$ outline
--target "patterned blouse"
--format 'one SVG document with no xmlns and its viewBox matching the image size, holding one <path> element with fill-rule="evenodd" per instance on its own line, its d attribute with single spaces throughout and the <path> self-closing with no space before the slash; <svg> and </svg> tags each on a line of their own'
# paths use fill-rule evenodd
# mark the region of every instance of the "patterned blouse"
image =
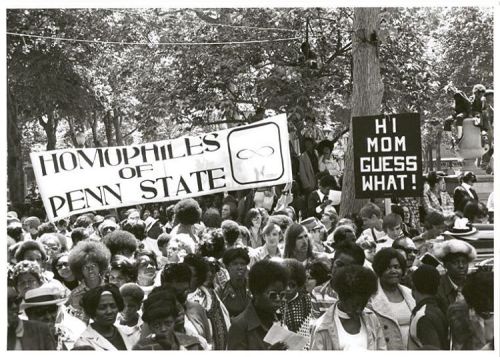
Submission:
<svg viewBox="0 0 500 357">
<path fill-rule="evenodd" d="M 283 321 L 289 330 L 295 332 L 299 331 L 305 320 L 310 316 L 311 312 L 311 298 L 309 294 L 304 290 L 300 290 L 297 294 L 295 298 L 290 301 L 283 302 L 281 308 L 283 312 Z"/>
</svg>

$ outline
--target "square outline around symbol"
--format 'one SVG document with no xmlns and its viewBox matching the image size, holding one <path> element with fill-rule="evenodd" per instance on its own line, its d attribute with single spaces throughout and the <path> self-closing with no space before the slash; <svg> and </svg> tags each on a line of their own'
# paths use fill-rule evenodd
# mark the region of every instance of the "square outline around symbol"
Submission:
<svg viewBox="0 0 500 357">
<path fill-rule="evenodd" d="M 227 141 L 229 157 L 232 177 L 234 181 L 241 185 L 258 183 L 265 182 L 274 181 L 279 179 L 283 176 L 285 172 L 284 167 L 283 152 L 281 146 L 281 137 L 280 128 L 277 123 L 269 122 L 268 123 L 254 124 L 256 125 L 242 127 L 233 129 L 231 131 L 227 136 Z M 234 132 L 239 131 L 251 129 L 267 125 L 275 125 L 278 131 L 279 150 L 281 162 L 281 174 L 277 177 L 265 180 L 260 180 L 248 182 L 241 182 L 235 178 L 232 156 L 231 154 L 230 137 Z"/>
</svg>

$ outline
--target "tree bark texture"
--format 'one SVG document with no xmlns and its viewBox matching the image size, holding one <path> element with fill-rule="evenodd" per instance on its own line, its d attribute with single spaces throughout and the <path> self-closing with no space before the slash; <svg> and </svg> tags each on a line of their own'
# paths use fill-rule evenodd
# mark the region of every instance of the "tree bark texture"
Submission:
<svg viewBox="0 0 500 357">
<path fill-rule="evenodd" d="M 352 79 L 353 83 L 352 106 L 352 117 L 374 115 L 380 114 L 383 91 L 383 84 L 381 80 L 380 69 L 380 63 L 378 53 L 379 42 L 377 40 L 377 36 L 379 25 L 379 18 L 380 8 L 355 8 L 354 12 L 352 50 L 353 70 Z M 345 158 L 345 163 L 340 214 L 343 217 L 353 213 L 357 213 L 367 200 L 355 199 L 355 189 L 354 182 L 357 178 L 354 175 L 354 171 L 352 133 L 352 118 L 350 124 L 350 136 Z"/>
<path fill-rule="evenodd" d="M 120 118 L 117 112 L 115 111 L 114 110 L 114 115 L 112 116 L 113 124 L 115 132 L 116 140 L 116 145 L 118 146 L 122 146 L 123 144 L 123 139 L 121 131 Z"/>
<path fill-rule="evenodd" d="M 104 121 L 106 137 L 107 141 L 107 146 L 110 147 L 114 146 L 113 126 L 111 118 L 111 113 L 108 111 L 104 116 L 103 121 Z"/>
<path fill-rule="evenodd" d="M 7 135 L 7 152 L 8 156 L 7 161 L 7 172 L 8 180 L 9 198 L 13 206 L 15 206 L 24 203 L 25 192 L 24 181 L 24 177 L 21 142 L 21 139 L 18 126 L 17 109 L 15 99 L 8 89 L 7 118 L 7 126 L 8 130 Z"/>
</svg>

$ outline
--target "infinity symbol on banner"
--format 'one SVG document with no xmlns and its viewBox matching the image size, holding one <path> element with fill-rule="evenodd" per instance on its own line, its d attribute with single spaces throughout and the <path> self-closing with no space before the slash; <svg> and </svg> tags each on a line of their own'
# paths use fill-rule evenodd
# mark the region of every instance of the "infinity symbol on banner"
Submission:
<svg viewBox="0 0 500 357">
<path fill-rule="evenodd" d="M 245 160 L 255 157 L 255 155 L 265 158 L 270 156 L 274 154 L 274 148 L 269 146 L 263 146 L 255 151 L 251 149 L 243 149 L 239 151 L 236 155 L 236 157 L 240 159 Z"/>
</svg>

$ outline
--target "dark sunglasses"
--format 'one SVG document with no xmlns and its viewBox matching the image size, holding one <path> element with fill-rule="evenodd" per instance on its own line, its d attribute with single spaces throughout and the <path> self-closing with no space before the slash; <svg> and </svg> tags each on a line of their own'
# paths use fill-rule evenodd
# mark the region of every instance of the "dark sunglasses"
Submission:
<svg viewBox="0 0 500 357">
<path fill-rule="evenodd" d="M 279 293 L 275 291 L 270 291 L 267 296 L 268 296 L 269 299 L 273 301 L 277 301 L 279 300 L 281 301 L 286 300 L 286 291 L 283 291 Z"/>
<path fill-rule="evenodd" d="M 62 263 L 57 263 L 56 266 L 57 269 L 67 268 L 70 265 L 66 262 L 60 262 Z"/>
<path fill-rule="evenodd" d="M 27 310 L 27 314 L 32 315 L 39 316 L 43 316 L 47 314 L 47 313 L 52 314 L 56 313 L 58 309 L 58 305 L 49 305 L 51 306 L 46 306 L 34 307 L 26 309 Z"/>
</svg>

